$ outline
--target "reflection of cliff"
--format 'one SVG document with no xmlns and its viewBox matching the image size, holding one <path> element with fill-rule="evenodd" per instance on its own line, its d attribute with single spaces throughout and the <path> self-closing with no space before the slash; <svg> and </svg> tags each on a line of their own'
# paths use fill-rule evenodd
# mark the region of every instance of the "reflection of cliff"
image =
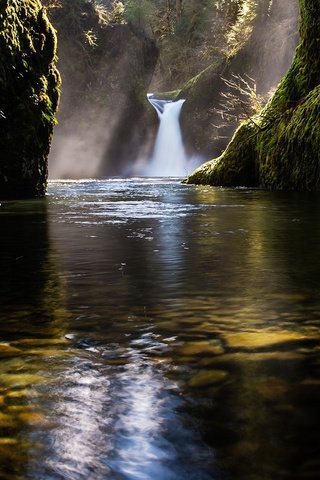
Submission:
<svg viewBox="0 0 320 480">
<path fill-rule="evenodd" d="M 63 321 L 65 317 L 63 288 L 56 269 L 54 258 L 48 238 L 47 223 L 46 201 L 32 201 L 17 203 L 10 202 L 2 204 L 0 213 L 1 223 L 0 249 L 1 253 L 0 285 L 1 299 L 2 335 L 13 339 L 17 336 L 32 337 L 32 335 L 49 336 L 59 335 L 59 331 L 63 328 Z"/>
<path fill-rule="evenodd" d="M 157 49 L 152 41 L 140 32 L 136 31 L 126 24 L 118 24 L 102 23 L 92 3 L 84 3 L 79 12 L 68 12 L 68 1 L 64 6 L 53 10 L 51 14 L 52 21 L 58 31 L 58 44 L 59 66 L 62 75 L 63 87 L 58 126 L 56 130 L 50 158 L 50 176 L 54 178 L 79 178 L 122 174 L 126 171 L 126 167 L 138 155 L 140 146 L 145 144 L 146 130 L 146 93 L 157 58 Z M 74 21 L 80 22 L 72 30 L 67 22 L 71 14 L 75 16 Z"/>
</svg>

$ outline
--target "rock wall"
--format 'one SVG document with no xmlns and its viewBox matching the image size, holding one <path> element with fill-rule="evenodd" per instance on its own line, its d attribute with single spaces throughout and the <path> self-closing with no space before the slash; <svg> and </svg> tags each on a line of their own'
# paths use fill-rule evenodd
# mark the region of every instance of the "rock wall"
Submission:
<svg viewBox="0 0 320 480">
<path fill-rule="evenodd" d="M 198 169 L 188 178 L 186 182 L 216 185 L 235 186 L 239 185 L 256 186 L 273 189 L 305 191 L 320 191 L 320 60 L 319 47 L 320 29 L 318 0 L 300 0 L 300 36 L 301 40 L 291 67 L 279 85 L 274 95 L 261 113 L 252 120 L 247 121 L 239 127 L 224 153 L 216 159 L 206 163 Z"/>
<path fill-rule="evenodd" d="M 0 4 L 0 161 L 0 198 L 27 198 L 43 196 L 46 190 L 47 174 L 47 160 L 59 97 L 60 77 L 55 67 L 56 39 L 55 33 L 47 18 L 45 10 L 39 0 L 2 0 Z"/>
</svg>

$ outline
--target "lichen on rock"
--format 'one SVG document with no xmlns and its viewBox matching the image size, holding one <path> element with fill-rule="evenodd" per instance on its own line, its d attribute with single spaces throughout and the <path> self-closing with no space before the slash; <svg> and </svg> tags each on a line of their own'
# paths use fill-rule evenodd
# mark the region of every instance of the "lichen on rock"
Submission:
<svg viewBox="0 0 320 480">
<path fill-rule="evenodd" d="M 0 7 L 0 149 L 0 198 L 30 198 L 45 195 L 47 180 L 47 160 L 53 128 L 55 124 L 55 114 L 59 99 L 60 76 L 55 66 L 56 54 L 56 33 L 47 18 L 45 10 L 39 0 L 2 0 Z"/>
</svg>

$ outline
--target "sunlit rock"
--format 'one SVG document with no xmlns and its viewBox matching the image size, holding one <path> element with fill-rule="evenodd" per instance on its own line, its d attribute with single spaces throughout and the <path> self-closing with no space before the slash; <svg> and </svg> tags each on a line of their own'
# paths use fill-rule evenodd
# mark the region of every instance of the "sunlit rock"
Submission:
<svg viewBox="0 0 320 480">
<path fill-rule="evenodd" d="M 1 375 L 1 383 L 5 385 L 5 386 L 14 387 L 26 387 L 35 384 L 39 383 L 45 380 L 45 378 L 39 375 L 35 375 L 26 373 L 8 374 L 7 373 Z"/>
<path fill-rule="evenodd" d="M 275 345 L 284 343 L 289 342 L 293 342 L 305 340 L 307 337 L 298 333 L 291 331 L 281 331 L 277 332 L 269 331 L 261 330 L 263 331 L 236 333 L 226 333 L 224 336 L 226 340 L 229 347 L 234 348 L 266 348 L 271 347 Z"/>
</svg>

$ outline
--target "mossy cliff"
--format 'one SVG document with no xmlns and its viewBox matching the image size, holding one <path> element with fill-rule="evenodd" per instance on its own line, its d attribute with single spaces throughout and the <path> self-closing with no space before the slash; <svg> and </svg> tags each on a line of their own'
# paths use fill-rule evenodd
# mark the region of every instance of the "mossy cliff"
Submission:
<svg viewBox="0 0 320 480">
<path fill-rule="evenodd" d="M 59 98 L 59 75 L 55 67 L 56 37 L 53 29 L 48 21 L 45 10 L 38 0 L 2 0 L 0 6 L 0 147 L 1 154 L 0 167 L 0 198 L 21 198 L 41 196 L 45 194 L 47 178 L 47 159 L 53 127 L 55 123 L 55 113 Z"/>
<path fill-rule="evenodd" d="M 272 189 L 311 191 L 320 189 L 320 55 L 319 51 L 320 43 L 319 0 L 300 0 L 300 36 L 301 40 L 291 67 L 279 85 L 274 95 L 259 115 L 241 125 L 223 154 L 216 159 L 206 163 L 196 170 L 185 182 L 192 183 L 231 186 L 243 185 L 250 186 L 259 186 Z"/>
</svg>

